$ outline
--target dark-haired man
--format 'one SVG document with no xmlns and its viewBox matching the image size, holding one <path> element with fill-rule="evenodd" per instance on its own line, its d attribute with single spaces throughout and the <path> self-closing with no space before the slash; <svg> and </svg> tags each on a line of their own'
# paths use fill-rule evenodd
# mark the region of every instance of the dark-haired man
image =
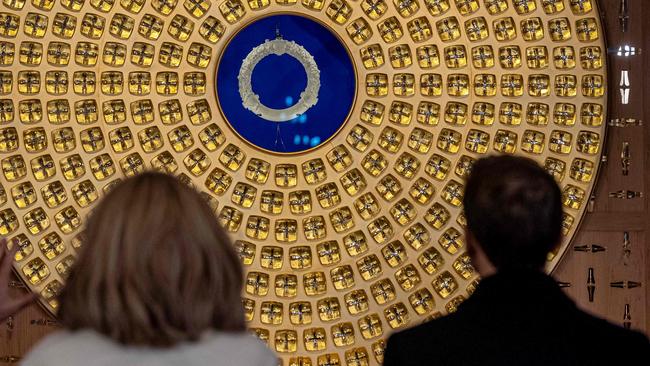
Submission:
<svg viewBox="0 0 650 366">
<path fill-rule="evenodd" d="M 458 311 L 450 315 L 392 335 L 388 340 L 384 366 L 463 365 L 498 366 L 519 365 L 525 366 L 626 365 L 650 365 L 650 345 L 647 338 L 640 333 L 627 330 L 580 311 L 551 278 L 543 273 L 546 256 L 560 242 L 562 217 L 561 192 L 555 181 L 534 161 L 520 157 L 500 156 L 481 159 L 475 163 L 465 189 L 464 206 L 467 223 L 466 237 L 468 252 L 477 271 L 483 278 L 473 295 L 458 307 Z"/>
</svg>

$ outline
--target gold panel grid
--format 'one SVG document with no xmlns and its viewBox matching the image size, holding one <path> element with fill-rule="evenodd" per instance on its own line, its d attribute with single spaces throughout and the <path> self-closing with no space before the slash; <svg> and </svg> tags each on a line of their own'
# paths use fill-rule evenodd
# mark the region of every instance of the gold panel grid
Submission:
<svg viewBox="0 0 650 366">
<path fill-rule="evenodd" d="M 606 47 L 595 0 L 119 0 L 5 0 L 0 13 L 0 234 L 19 243 L 14 268 L 52 313 L 57 312 L 57 295 L 83 241 L 83 223 L 89 210 L 120 179 L 151 169 L 168 172 L 200 190 L 232 237 L 246 271 L 243 304 L 250 328 L 289 365 L 375 365 L 382 362 L 385 339 L 392 331 L 452 312 L 474 291 L 478 278 L 468 257 L 462 235 L 465 224 L 462 205 L 464 182 L 477 158 L 495 153 L 524 155 L 544 165 L 562 187 L 565 210 L 563 246 L 548 256 L 548 270 L 554 268 L 568 245 L 585 210 L 598 172 L 604 140 L 606 111 Z M 290 13 L 312 18 L 328 26 L 349 50 L 357 71 L 357 98 L 348 121 L 333 139 L 317 149 L 289 156 L 261 151 L 242 141 L 220 114 L 215 91 L 215 72 L 220 55 L 231 36 L 253 20 L 276 13 Z"/>
</svg>

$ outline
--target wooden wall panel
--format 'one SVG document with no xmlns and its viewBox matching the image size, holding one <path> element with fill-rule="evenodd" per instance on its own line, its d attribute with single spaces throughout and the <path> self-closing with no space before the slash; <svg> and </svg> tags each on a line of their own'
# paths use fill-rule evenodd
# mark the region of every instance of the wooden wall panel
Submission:
<svg viewBox="0 0 650 366">
<path fill-rule="evenodd" d="M 650 294 L 648 262 L 650 247 L 647 242 L 650 231 L 650 224 L 647 194 L 650 188 L 650 150 L 646 144 L 650 139 L 647 126 L 611 127 L 608 132 L 607 161 L 602 169 L 595 195 L 593 211 L 587 214 L 579 234 L 554 275 L 558 281 L 569 283 L 566 291 L 581 308 L 618 324 L 624 324 L 625 304 L 629 305 L 632 328 L 648 333 L 650 329 L 649 298 Z M 650 114 L 649 98 L 650 76 L 647 71 L 650 66 L 650 59 L 645 52 L 640 55 L 629 57 L 619 57 L 610 52 L 610 119 L 631 118 L 647 121 Z M 600 5 L 603 9 L 609 49 L 613 50 L 624 44 L 650 51 L 650 22 L 645 21 L 650 14 L 650 1 L 628 0 L 629 29 L 624 34 L 621 30 L 619 15 L 622 0 L 602 0 Z M 618 89 L 622 70 L 628 70 L 631 90 L 629 104 L 623 105 Z M 625 141 L 630 145 L 630 166 L 628 175 L 623 175 L 621 159 L 622 146 Z M 644 197 L 629 199 L 611 198 L 610 193 L 621 190 L 642 192 Z M 587 283 L 589 267 L 594 269 L 595 291 L 593 301 L 589 301 Z M 576 251 L 575 247 L 601 245 L 606 251 L 595 253 Z M 629 281 L 637 282 L 641 285 L 632 289 L 612 287 L 612 282 Z M 629 232 L 629 248 L 624 247 L 624 232 Z M 630 251 L 626 260 L 625 249 Z"/>
<path fill-rule="evenodd" d="M 58 324 L 50 315 L 37 304 L 32 304 L 3 323 L 0 323 L 0 365 L 17 363 L 23 355 L 41 339 L 46 335 L 54 330 L 58 329 Z M 18 295 L 27 291 L 22 285 L 19 287 L 11 287 L 11 295 Z M 16 277 L 12 285 L 20 284 Z"/>
<path fill-rule="evenodd" d="M 643 105 L 644 109 L 642 115 L 647 121 L 650 114 L 650 103 L 648 100 L 648 91 L 650 87 L 650 72 L 646 72 L 650 69 L 650 58 L 647 53 L 650 49 L 650 22 L 646 21 L 650 18 L 650 4 L 644 1 L 645 5 L 640 13 L 645 22 L 643 22 L 642 37 L 638 41 L 646 51 L 646 53 L 643 58 L 643 70 L 645 70 L 639 80 L 642 80 L 643 84 L 642 94 L 644 91 Z M 645 213 L 642 217 L 646 220 L 644 230 L 646 234 L 646 238 L 650 237 L 650 202 L 647 198 L 647 195 L 650 191 L 650 147 L 644 144 L 643 155 L 645 160 L 644 169 L 644 192 L 646 193 L 645 206 Z M 646 262 L 645 273 L 645 287 L 646 301 L 645 306 L 646 312 L 650 312 L 650 271 Z M 644 142 L 650 142 L 650 129 L 646 126 L 640 134 L 644 137 Z M 646 241 L 645 246 L 646 258 L 650 258 L 650 246 Z M 650 316 L 646 316 L 646 335 L 650 330 Z"/>
<path fill-rule="evenodd" d="M 624 320 L 625 304 L 629 305 L 632 328 L 646 332 L 647 307 L 645 285 L 647 254 L 645 250 L 645 233 L 641 231 L 629 231 L 630 249 L 629 256 L 626 255 L 623 246 L 623 233 L 618 231 L 583 230 L 578 236 L 573 247 L 592 246 L 597 245 L 603 247 L 605 251 L 595 253 L 591 252 L 573 251 L 568 254 L 559 269 L 555 272 L 555 276 L 558 281 L 571 284 L 564 289 L 568 295 L 574 299 L 579 307 L 617 324 L 623 324 Z M 593 301 L 589 301 L 588 280 L 589 268 L 593 268 L 594 284 L 594 292 Z M 620 288 L 615 286 L 634 287 L 632 288 Z"/>
</svg>

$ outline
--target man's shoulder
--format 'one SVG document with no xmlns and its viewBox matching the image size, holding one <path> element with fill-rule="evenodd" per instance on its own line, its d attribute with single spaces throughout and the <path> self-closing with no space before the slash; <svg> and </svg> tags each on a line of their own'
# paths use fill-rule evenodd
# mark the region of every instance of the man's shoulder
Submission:
<svg viewBox="0 0 650 366">
<path fill-rule="evenodd" d="M 462 334 L 463 330 L 468 330 L 471 328 L 461 324 L 456 313 L 429 321 L 394 333 L 388 339 L 384 362 L 384 366 L 410 366 L 421 365 L 426 360 L 437 359 L 442 366 L 446 363 L 450 356 L 455 353 L 462 342 L 455 342 L 454 340 L 466 339 L 467 334 Z"/>
<path fill-rule="evenodd" d="M 648 346 L 648 338 L 643 334 L 637 331 L 628 329 L 612 323 L 604 319 L 583 312 L 581 322 L 579 322 L 577 326 L 581 326 L 583 332 L 588 334 L 590 336 L 584 338 L 598 339 L 610 344 L 617 343 L 629 345 L 643 345 Z"/>
<path fill-rule="evenodd" d="M 578 352 L 584 352 L 581 357 L 592 360 L 594 364 L 606 364 L 611 362 L 618 363 L 628 359 L 640 359 L 646 362 L 640 364 L 650 364 L 650 343 L 645 335 L 637 331 L 631 330 L 578 309 L 576 313 L 571 314 L 563 319 L 564 325 L 558 326 L 556 339 L 571 345 L 565 352 L 573 353 Z M 627 350 L 624 354 L 620 352 L 621 348 Z"/>
<path fill-rule="evenodd" d="M 427 340 L 427 342 L 440 337 L 449 337 L 455 330 L 460 329 L 459 325 L 463 321 L 455 314 L 450 314 L 439 318 L 432 319 L 409 328 L 396 332 L 391 335 L 391 338 L 400 341 L 409 342 Z"/>
</svg>

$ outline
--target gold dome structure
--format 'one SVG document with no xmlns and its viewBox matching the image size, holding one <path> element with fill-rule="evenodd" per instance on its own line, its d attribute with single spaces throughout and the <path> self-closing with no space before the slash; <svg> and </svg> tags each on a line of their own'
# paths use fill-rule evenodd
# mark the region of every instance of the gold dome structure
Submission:
<svg viewBox="0 0 650 366">
<path fill-rule="evenodd" d="M 83 241 L 83 219 L 105 192 L 121 179 L 151 168 L 166 171 L 201 190 L 234 240 L 246 270 L 243 303 L 250 326 L 288 365 L 375 365 L 381 363 L 385 338 L 393 331 L 452 311 L 471 294 L 479 280 L 464 249 L 462 199 L 464 182 L 475 160 L 490 153 L 518 154 L 535 159 L 555 177 L 562 188 L 565 211 L 562 246 L 548 257 L 548 270 L 555 268 L 576 231 L 594 187 L 605 139 L 607 55 L 597 3 L 592 0 L 2 0 L 0 12 L 0 234 L 16 241 L 21 248 L 15 259 L 16 271 L 49 311 L 56 313 L 57 295 Z M 348 118 L 336 135 L 316 148 L 295 154 L 275 154 L 246 143 L 222 115 L 215 89 L 217 64 L 230 38 L 249 23 L 273 14 L 295 14 L 325 24 L 348 49 L 356 69 L 356 98 Z"/>
</svg>

